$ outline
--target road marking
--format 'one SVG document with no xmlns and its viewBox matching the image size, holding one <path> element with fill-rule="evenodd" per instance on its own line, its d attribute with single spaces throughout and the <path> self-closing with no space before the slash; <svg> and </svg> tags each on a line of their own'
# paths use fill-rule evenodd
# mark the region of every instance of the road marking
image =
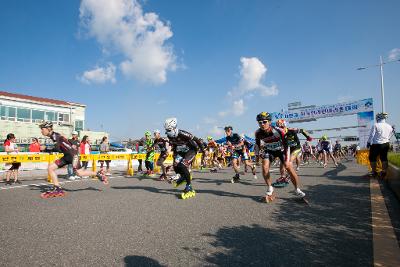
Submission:
<svg viewBox="0 0 400 267">
<path fill-rule="evenodd" d="M 377 179 L 370 179 L 371 210 L 372 221 L 373 239 L 373 250 L 374 266 L 400 266 L 400 250 L 394 230 L 386 207 L 385 202 L 380 189 L 379 183 Z"/>
</svg>

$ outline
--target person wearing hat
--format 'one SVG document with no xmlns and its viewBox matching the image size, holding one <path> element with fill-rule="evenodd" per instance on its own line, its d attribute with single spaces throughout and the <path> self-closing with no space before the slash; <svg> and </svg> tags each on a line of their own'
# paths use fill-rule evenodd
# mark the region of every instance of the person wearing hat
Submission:
<svg viewBox="0 0 400 267">
<path fill-rule="evenodd" d="M 390 146 L 390 139 L 394 133 L 394 127 L 386 122 L 388 115 L 387 113 L 380 113 L 376 115 L 376 123 L 372 126 L 367 144 L 367 148 L 369 148 L 369 159 L 372 172 L 370 175 L 372 177 L 378 177 L 377 168 L 377 157 L 379 156 L 382 163 L 382 171 L 380 174 L 380 178 L 385 178 L 387 172 L 388 166 L 388 157 L 387 157 Z"/>
<path fill-rule="evenodd" d="M 73 131 L 72 134 L 72 138 L 68 140 L 72 145 L 73 148 L 77 150 L 80 146 L 80 142 L 78 137 L 78 133 L 77 131 Z M 67 169 L 68 175 L 68 179 L 71 180 L 79 179 L 80 177 L 74 174 L 73 167 L 73 165 L 72 164 L 68 164 Z"/>
</svg>

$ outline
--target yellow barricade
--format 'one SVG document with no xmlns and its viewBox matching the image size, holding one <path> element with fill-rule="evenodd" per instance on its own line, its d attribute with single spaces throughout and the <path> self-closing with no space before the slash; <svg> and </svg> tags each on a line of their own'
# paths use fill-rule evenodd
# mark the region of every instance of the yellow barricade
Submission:
<svg viewBox="0 0 400 267">
<path fill-rule="evenodd" d="M 96 172 L 97 161 L 102 160 L 128 160 L 127 174 L 133 177 L 134 173 L 132 160 L 136 160 L 140 159 L 145 160 L 146 158 L 146 154 L 92 154 L 88 155 L 80 155 L 80 161 L 92 161 L 92 170 Z M 62 153 L 52 154 L 44 154 L 18 154 L 0 155 L 0 163 L 19 163 L 30 162 L 34 163 L 41 162 L 46 162 L 49 164 L 53 163 L 55 160 L 60 158 L 64 155 Z M 360 164 L 369 165 L 368 156 L 365 156 L 365 151 L 359 154 L 361 155 L 357 155 L 357 160 Z M 202 153 L 198 153 L 195 158 L 193 165 L 194 168 L 199 168 L 201 165 Z M 166 163 L 169 164 L 173 164 L 173 155 L 172 153 L 167 156 Z M 156 152 L 154 162 L 156 162 L 160 154 Z M 49 175 L 47 181 L 51 182 L 51 178 Z M 253 152 L 249 155 L 254 156 Z M 158 166 L 157 168 L 158 172 L 159 170 Z"/>
<path fill-rule="evenodd" d="M 369 171 L 372 171 L 370 164 L 369 157 L 369 150 L 367 149 L 363 149 L 365 150 L 361 150 L 357 151 L 356 159 L 358 164 L 360 164 L 368 167 Z M 378 172 L 382 171 L 382 164 L 380 159 L 378 156 L 377 161 L 377 170 Z"/>
</svg>

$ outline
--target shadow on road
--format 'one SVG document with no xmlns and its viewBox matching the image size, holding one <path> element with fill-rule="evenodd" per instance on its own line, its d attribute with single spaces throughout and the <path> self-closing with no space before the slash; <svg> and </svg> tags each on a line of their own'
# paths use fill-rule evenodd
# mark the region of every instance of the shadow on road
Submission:
<svg viewBox="0 0 400 267">
<path fill-rule="evenodd" d="M 50 185 L 38 185 L 40 186 L 34 185 L 29 185 L 29 189 L 32 190 L 37 190 L 41 192 L 42 193 L 46 192 L 52 188 L 52 186 Z M 69 192 L 90 191 L 96 191 L 101 192 L 102 190 L 97 188 L 91 187 L 86 187 L 88 188 L 71 189 L 63 188 L 64 191 Z"/>
<path fill-rule="evenodd" d="M 220 228 L 215 234 L 204 234 L 216 239 L 210 244 L 219 250 L 213 254 L 207 256 L 206 261 L 212 264 L 227 266 L 253 265 L 262 266 L 372 266 L 373 260 L 371 213 L 368 182 L 359 178 L 363 186 L 357 187 L 342 185 L 319 185 L 311 186 L 306 190 L 312 206 L 294 205 L 292 201 L 279 202 L 279 210 L 275 211 L 269 219 L 275 222 L 275 228 L 266 228 L 259 225 L 227 227 Z"/>
<path fill-rule="evenodd" d="M 126 256 L 124 259 L 125 266 L 128 267 L 141 266 L 156 267 L 160 267 L 164 265 L 159 264 L 159 262 L 151 258 L 143 256 Z"/>
</svg>

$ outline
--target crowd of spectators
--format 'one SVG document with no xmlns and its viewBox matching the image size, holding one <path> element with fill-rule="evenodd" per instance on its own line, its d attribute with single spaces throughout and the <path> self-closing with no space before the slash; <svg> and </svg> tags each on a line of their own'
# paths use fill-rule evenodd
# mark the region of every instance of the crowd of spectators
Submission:
<svg viewBox="0 0 400 267">
<path fill-rule="evenodd" d="M 91 146 L 89 137 L 86 134 L 80 141 L 78 136 L 78 132 L 74 131 L 73 130 L 71 139 L 68 140 L 73 147 L 81 154 L 86 155 L 91 153 Z M 6 170 L 4 179 L 6 185 L 10 185 L 13 183 L 11 182 L 21 184 L 18 175 L 18 171 L 22 163 L 5 163 Z M 17 154 L 21 151 L 16 142 L 16 137 L 13 133 L 9 133 L 6 138 L 3 144 L 4 148 L 4 152 L 9 155 Z M 32 141 L 27 150 L 29 153 L 33 153 L 50 152 L 48 148 L 44 145 L 41 145 L 38 138 L 34 137 L 33 136 Z M 110 150 L 109 142 L 107 137 L 103 137 L 102 141 L 100 145 L 100 154 L 107 154 Z M 67 166 L 67 175 L 68 179 L 73 180 L 80 178 L 75 174 L 72 164 Z M 110 160 L 106 160 L 106 173 L 110 176 Z M 86 170 L 88 165 L 88 161 L 82 161 L 82 165 Z M 99 161 L 102 169 L 105 161 Z"/>
</svg>

